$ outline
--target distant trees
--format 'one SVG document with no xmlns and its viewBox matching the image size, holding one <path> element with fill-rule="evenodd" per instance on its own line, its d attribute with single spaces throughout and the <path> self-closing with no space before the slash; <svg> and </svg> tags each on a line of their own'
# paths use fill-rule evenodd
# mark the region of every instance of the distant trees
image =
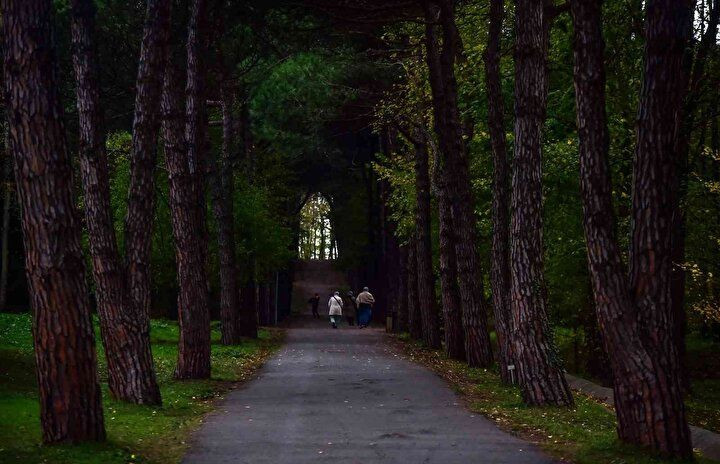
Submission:
<svg viewBox="0 0 720 464">
<path fill-rule="evenodd" d="M 53 38 L 52 7 L 50 0 L 2 0 L 4 52 L 5 90 L 7 98 L 10 141 L 10 151 L 14 157 L 18 198 L 21 209 L 27 274 L 33 312 L 33 333 L 43 442 L 48 443 L 75 442 L 104 439 L 105 434 L 89 299 L 80 240 L 81 231 L 73 196 L 73 178 L 63 121 L 63 111 L 58 92 L 57 67 Z"/>
</svg>

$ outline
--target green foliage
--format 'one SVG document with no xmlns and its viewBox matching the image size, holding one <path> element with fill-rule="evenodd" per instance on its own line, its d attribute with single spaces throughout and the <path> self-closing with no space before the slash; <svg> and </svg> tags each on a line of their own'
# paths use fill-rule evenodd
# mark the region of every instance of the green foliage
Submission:
<svg viewBox="0 0 720 464">
<path fill-rule="evenodd" d="M 174 322 L 153 320 L 151 330 L 153 354 L 164 404 L 160 407 L 137 406 L 116 401 L 110 398 L 105 383 L 106 372 L 103 352 L 101 345 L 98 354 L 108 441 L 101 444 L 66 445 L 49 447 L 40 445 L 39 407 L 35 377 L 29 315 L 0 314 L 0 463 L 103 464 L 158 463 L 178 462 L 186 449 L 188 436 L 200 423 L 204 415 L 214 409 L 216 402 L 235 382 L 245 380 L 269 355 L 280 344 L 281 332 L 261 330 L 258 340 L 244 340 L 240 346 L 224 346 L 219 344 L 219 328 L 214 324 L 212 334 L 212 379 L 199 381 L 174 381 L 172 376 L 177 356 L 178 327 Z"/>
</svg>

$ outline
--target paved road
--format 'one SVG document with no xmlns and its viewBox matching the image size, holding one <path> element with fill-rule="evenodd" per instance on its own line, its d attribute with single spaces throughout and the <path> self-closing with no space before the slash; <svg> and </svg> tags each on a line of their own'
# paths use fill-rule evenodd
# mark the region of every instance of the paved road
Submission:
<svg viewBox="0 0 720 464">
<path fill-rule="evenodd" d="M 292 322 L 284 348 L 269 360 L 256 379 L 228 395 L 216 414 L 212 415 L 194 437 L 192 447 L 183 462 L 188 464 L 243 463 L 261 464 L 348 463 L 458 464 L 477 463 L 548 463 L 552 462 L 531 445 L 496 428 L 492 422 L 468 411 L 448 386 L 430 371 L 394 355 L 384 342 L 384 336 L 380 329 L 360 329 L 344 326 L 337 330 L 329 329 L 324 321 L 314 321 L 303 315 Z"/>
</svg>

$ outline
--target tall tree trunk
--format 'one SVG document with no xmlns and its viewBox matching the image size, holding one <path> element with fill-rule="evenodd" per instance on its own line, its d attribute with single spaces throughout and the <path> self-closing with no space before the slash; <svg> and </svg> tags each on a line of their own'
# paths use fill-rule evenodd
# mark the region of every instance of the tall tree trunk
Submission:
<svg viewBox="0 0 720 464">
<path fill-rule="evenodd" d="M 451 205 L 448 196 L 448 182 L 452 182 L 447 173 L 441 168 L 441 164 L 436 160 L 434 173 L 439 216 L 439 265 L 441 289 L 441 298 L 443 307 L 445 350 L 448 356 L 453 359 L 465 360 L 465 344 L 463 327 L 460 295 L 458 285 L 455 246 L 456 237 L 453 230 Z"/>
<path fill-rule="evenodd" d="M 415 154 L 414 164 L 416 191 L 416 250 L 419 306 L 423 340 L 426 345 L 431 348 L 441 348 L 440 324 L 435 292 L 435 280 L 432 263 L 431 210 L 430 180 L 429 169 L 429 154 L 427 142 L 418 129 L 414 142 Z"/>
<path fill-rule="evenodd" d="M 469 365 L 487 367 L 493 364 L 491 347 L 487 324 L 487 309 L 483 294 L 482 274 L 476 248 L 477 238 L 474 205 L 469 173 L 469 160 L 464 141 L 457 103 L 457 85 L 454 72 L 454 61 L 459 48 L 458 35 L 454 15 L 454 2 L 450 0 L 440 0 L 439 4 L 443 47 L 439 50 L 437 34 L 437 11 L 426 2 L 426 36 L 427 61 L 433 98 L 435 130 L 439 140 L 441 160 L 453 181 L 448 184 L 449 201 L 452 206 L 453 227 L 457 236 L 455 243 L 465 339 L 466 357 Z"/>
<path fill-rule="evenodd" d="M 14 186 L 12 179 L 12 156 L 10 152 L 8 132 L 4 123 L 2 126 L 3 148 L 4 152 L 3 157 L 3 189 L 2 228 L 0 235 L 1 244 L 0 255 L 0 311 L 5 310 L 7 301 L 7 287 L 9 272 L 9 244 L 8 244 L 11 214 L 10 209 Z"/>
<path fill-rule="evenodd" d="M 93 41 L 95 26 L 95 8 L 92 0 L 72 0 L 72 27 L 73 61 L 77 85 L 77 100 L 80 134 L 79 154 L 87 225 L 100 320 L 101 333 L 107 361 L 109 390 L 114 398 L 139 404 L 161 404 L 159 388 L 155 376 L 148 326 L 139 315 L 139 308 L 134 306 L 124 268 L 117 245 L 111 208 L 109 179 L 98 77 L 96 53 Z"/>
<path fill-rule="evenodd" d="M 408 330 L 408 245 L 401 245 L 399 248 L 399 259 L 400 263 L 399 272 L 398 290 L 397 311 L 397 323 L 396 332 L 402 333 Z"/>
<path fill-rule="evenodd" d="M 672 441 L 667 450 L 664 443 L 657 446 L 668 453 L 689 456 L 691 452 L 679 380 L 681 368 L 674 335 L 674 313 L 672 303 L 672 286 L 673 256 L 672 250 L 674 205 L 677 201 L 679 181 L 676 165 L 678 128 L 682 122 L 687 79 L 684 64 L 686 46 L 691 35 L 692 5 L 690 1 L 655 0 L 646 4 L 644 78 L 640 99 L 636 156 L 634 161 L 633 212 L 633 225 L 630 254 L 630 290 L 637 306 L 645 345 L 649 350 L 655 370 L 663 376 L 659 399 L 665 402 L 656 405 L 665 415 L 665 441 Z"/>
<path fill-rule="evenodd" d="M 492 149 L 493 165 L 492 209 L 493 232 L 492 237 L 492 249 L 491 282 L 496 332 L 499 350 L 498 357 L 501 380 L 507 385 L 513 380 L 507 367 L 512 363 L 510 332 L 510 279 L 509 254 L 510 249 L 509 228 L 510 199 L 509 178 L 509 165 L 507 157 L 507 148 L 504 119 L 504 105 L 501 86 L 500 61 L 500 41 L 503 19 L 503 0 L 490 0 L 488 43 L 484 55 L 488 104 L 488 124 Z"/>
<path fill-rule="evenodd" d="M 677 357 L 671 337 L 662 341 L 666 344 L 663 348 L 647 329 L 648 319 L 639 313 L 647 311 L 673 316 L 669 302 L 649 306 L 650 300 L 633 300 L 638 296 L 648 296 L 642 289 L 655 288 L 664 279 L 646 274 L 642 287 L 629 286 L 615 234 L 608 149 L 609 145 L 605 106 L 604 46 L 601 21 L 601 2 L 597 0 L 572 0 L 571 6 L 574 28 L 574 74 L 580 147 L 580 167 L 586 241 L 596 309 L 605 346 L 608 352 L 614 379 L 615 407 L 618 420 L 618 434 L 623 441 L 646 446 L 668 455 L 689 457 L 692 452 L 678 374 Z M 642 184 L 637 183 L 646 176 L 636 171 L 635 208 L 640 209 L 641 203 L 648 206 L 643 214 L 667 214 L 657 201 L 659 191 L 673 191 L 673 181 L 661 178 Z M 654 247 L 669 246 L 670 218 L 664 217 L 664 230 L 660 230 L 658 218 L 635 217 L 641 222 L 634 225 L 633 258 L 638 259 L 637 229 L 646 230 L 649 224 L 655 224 L 652 243 Z M 672 51 L 677 45 L 670 42 L 671 48 L 658 47 L 656 31 L 648 35 L 647 52 L 655 56 Z M 674 8 L 656 3 L 648 4 L 649 24 L 658 25 L 650 18 L 664 11 L 672 17 Z M 654 257 L 657 266 L 661 261 L 656 249 L 649 249 L 643 258 Z M 647 104 L 650 83 L 646 81 L 643 94 L 643 109 Z M 665 285 L 669 285 L 670 263 L 663 268 Z M 638 161 L 647 160 L 646 155 L 639 156 L 646 148 L 638 148 Z M 646 169 L 647 165 L 636 163 L 635 169 Z M 657 67 L 653 74 L 666 67 Z M 647 129 L 639 131 L 647 136 Z M 650 81 L 656 77 L 646 76 Z"/>
<path fill-rule="evenodd" d="M 684 117 L 677 119 L 676 164 L 679 171 L 679 190 L 674 205 L 672 243 L 672 303 L 675 321 L 674 328 L 674 335 L 681 364 L 683 387 L 685 391 L 690 391 L 690 379 L 687 371 L 685 335 L 687 328 L 687 319 L 685 305 L 685 286 L 686 282 L 685 259 L 686 216 L 684 203 L 688 186 L 690 141 L 697 117 L 705 71 L 711 47 L 715 45 L 720 17 L 720 1 L 709 2 L 708 26 L 702 35 L 693 61 L 687 56 L 689 73 L 683 73 L 689 78 L 687 96 L 685 100 Z"/>
<path fill-rule="evenodd" d="M 234 180 L 233 175 L 235 152 L 236 147 L 235 126 L 232 112 L 235 99 L 229 85 L 224 84 L 221 90 L 222 97 L 223 139 L 220 160 L 216 164 L 216 177 L 212 183 L 213 207 L 217 224 L 218 242 L 218 250 L 220 265 L 220 299 L 221 343 L 228 345 L 238 344 L 240 340 L 240 324 L 239 320 L 240 312 L 239 285 L 235 244 L 233 205 Z"/>
<path fill-rule="evenodd" d="M 546 108 L 547 88 L 546 58 L 549 23 L 543 3 L 535 0 L 518 0 L 516 5 L 515 86 L 515 150 L 511 202 L 511 288 L 510 303 L 512 315 L 513 354 L 525 402 L 532 405 L 573 405 L 573 400 L 552 340 L 548 321 L 546 288 L 543 275 L 541 137 Z"/>
<path fill-rule="evenodd" d="M 411 337 L 416 340 L 422 340 L 422 328 L 420 316 L 420 311 L 418 297 L 418 283 L 417 260 L 417 239 L 413 236 L 410 240 L 407 246 L 408 252 L 408 263 L 407 268 L 408 274 L 407 293 L 408 315 L 408 330 Z"/>
<path fill-rule="evenodd" d="M 93 330 L 80 238 L 80 226 L 73 197 L 73 179 L 63 122 L 63 112 L 58 93 L 59 86 L 52 27 L 52 3 L 48 0 L 2 0 L 4 65 L 10 141 L 9 146 L 14 158 L 18 198 L 22 215 L 22 226 L 26 258 L 26 271 L 33 314 L 33 334 L 43 442 L 48 443 L 95 441 L 104 440 L 105 434 Z"/>
<path fill-rule="evenodd" d="M 204 239 L 197 221 L 196 209 L 197 199 L 189 167 L 187 143 L 185 138 L 183 124 L 184 118 L 181 88 L 177 78 L 182 73 L 169 65 L 165 75 L 162 102 L 164 150 L 169 182 L 169 200 L 175 245 L 178 274 L 178 311 L 180 330 L 178 361 L 175 373 L 176 378 L 182 379 L 195 378 L 208 378 L 210 374 L 210 323 L 204 254 L 199 252 L 198 243 Z"/>
<path fill-rule="evenodd" d="M 125 251 L 126 269 L 132 298 L 139 311 L 139 323 L 148 327 L 151 307 L 151 251 L 155 198 L 155 167 L 157 155 L 157 140 L 160 122 L 158 114 L 162 84 L 162 77 L 165 65 L 170 24 L 169 17 L 171 0 L 148 0 L 138 68 L 133 126 L 132 131 L 132 156 L 130 170 L 131 175 L 128 196 L 128 209 L 125 221 Z"/>
</svg>

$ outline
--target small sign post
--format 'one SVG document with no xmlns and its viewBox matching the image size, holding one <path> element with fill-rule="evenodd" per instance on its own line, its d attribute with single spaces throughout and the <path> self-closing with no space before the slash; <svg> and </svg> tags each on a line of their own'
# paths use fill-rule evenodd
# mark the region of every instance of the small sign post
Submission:
<svg viewBox="0 0 720 464">
<path fill-rule="evenodd" d="M 514 386 L 515 382 L 514 375 L 515 366 L 512 364 L 511 364 L 507 366 L 507 369 L 510 373 L 511 378 L 511 382 Z"/>
</svg>

